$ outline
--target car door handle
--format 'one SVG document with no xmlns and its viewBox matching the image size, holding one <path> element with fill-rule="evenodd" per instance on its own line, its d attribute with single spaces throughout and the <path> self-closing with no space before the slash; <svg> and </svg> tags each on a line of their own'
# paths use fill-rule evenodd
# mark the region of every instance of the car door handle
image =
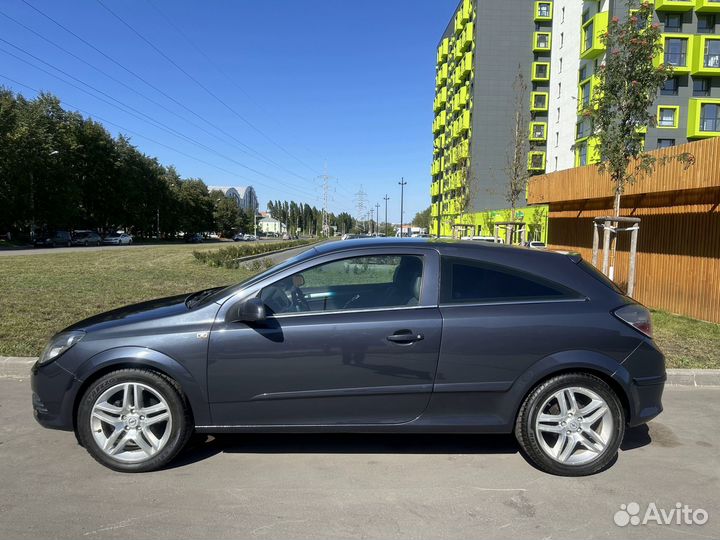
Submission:
<svg viewBox="0 0 720 540">
<path fill-rule="evenodd" d="M 401 344 L 408 344 L 423 340 L 425 336 L 421 333 L 415 333 L 409 330 L 400 330 L 389 336 L 388 335 L 386 339 L 391 342 Z"/>
</svg>

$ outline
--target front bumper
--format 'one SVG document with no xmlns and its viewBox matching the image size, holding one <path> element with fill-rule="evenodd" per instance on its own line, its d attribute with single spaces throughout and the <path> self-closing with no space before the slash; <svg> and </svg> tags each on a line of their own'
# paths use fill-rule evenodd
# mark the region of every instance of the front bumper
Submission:
<svg viewBox="0 0 720 540">
<path fill-rule="evenodd" d="M 42 426 L 47 428 L 71 431 L 74 427 L 73 417 L 74 413 L 73 408 L 76 396 L 81 383 L 69 372 L 61 367 L 57 362 L 53 361 L 40 367 L 37 363 L 32 367 L 31 374 L 32 404 L 34 417 Z"/>
</svg>

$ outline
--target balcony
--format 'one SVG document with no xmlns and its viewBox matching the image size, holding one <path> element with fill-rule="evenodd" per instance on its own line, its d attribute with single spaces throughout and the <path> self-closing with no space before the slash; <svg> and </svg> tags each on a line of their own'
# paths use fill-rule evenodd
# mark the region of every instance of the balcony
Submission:
<svg viewBox="0 0 720 540">
<path fill-rule="evenodd" d="M 691 72 L 695 76 L 720 76 L 720 36 L 704 35 L 699 35 L 694 38 Z"/>
<path fill-rule="evenodd" d="M 689 100 L 687 137 L 690 139 L 695 139 L 715 137 L 720 137 L 720 99 L 716 98 L 694 98 Z"/>
<path fill-rule="evenodd" d="M 439 208 L 439 203 L 437 204 L 433 204 L 432 206 L 431 215 L 434 217 L 438 217 L 440 213 Z"/>
<path fill-rule="evenodd" d="M 547 138 L 547 122 L 531 122 L 529 128 L 529 141 L 538 143 L 545 142 Z"/>
<path fill-rule="evenodd" d="M 465 139 L 457 147 L 457 157 L 459 161 L 469 158 L 469 140 Z"/>
<path fill-rule="evenodd" d="M 463 134 L 469 131 L 471 126 L 471 114 L 469 110 L 465 110 L 458 118 L 457 123 L 458 121 L 458 128 L 459 134 Z"/>
<path fill-rule="evenodd" d="M 469 77 L 472 71 L 473 67 L 473 56 L 472 52 L 467 52 L 469 53 L 465 53 L 461 61 L 458 65 L 457 69 L 459 70 L 461 80 L 463 81 Z"/>
<path fill-rule="evenodd" d="M 577 142 L 575 146 L 575 166 L 578 167 L 599 163 L 601 158 L 598 138 L 593 136 L 586 139 L 581 142 Z"/>
<path fill-rule="evenodd" d="M 550 80 L 550 62 L 533 62 L 532 67 L 532 76 L 531 78 L 533 82 L 546 82 Z"/>
<path fill-rule="evenodd" d="M 528 170 L 535 172 L 544 172 L 546 163 L 546 156 L 545 152 L 534 151 L 528 153 Z"/>
<path fill-rule="evenodd" d="M 596 90 L 599 83 L 599 79 L 597 75 L 593 75 L 580 82 L 578 89 L 578 113 L 589 107 L 593 106 L 593 101 L 598 97 L 596 94 Z M 597 104 L 595 104 L 593 108 L 597 108 Z"/>
<path fill-rule="evenodd" d="M 603 12 L 599 12 L 582 25 L 581 36 L 581 53 L 580 57 L 583 59 L 594 59 L 602 56 L 605 52 L 605 45 L 602 39 L 603 34 L 608 30 L 608 11 Z"/>
<path fill-rule="evenodd" d="M 548 106 L 549 94 L 546 92 L 531 92 L 531 106 L 530 110 L 535 113 L 548 111 Z"/>
<path fill-rule="evenodd" d="M 693 36 L 689 34 L 662 34 L 662 41 L 663 51 L 660 56 L 655 58 L 654 63 L 658 66 L 661 62 L 673 69 L 673 73 L 678 75 L 691 73 L 691 58 L 693 58 L 694 44 Z"/>
<path fill-rule="evenodd" d="M 438 181 L 434 181 L 431 185 L 431 196 L 436 196 L 440 194 L 440 182 Z"/>
<path fill-rule="evenodd" d="M 455 34 L 459 34 L 464 29 L 465 25 L 472 17 L 472 0 L 463 0 L 462 4 L 459 7 L 455 15 L 454 26 Z"/>
<path fill-rule="evenodd" d="M 699 13 L 720 13 L 720 0 L 696 0 L 695 5 L 695 11 Z"/>
<path fill-rule="evenodd" d="M 551 32 L 535 32 L 533 35 L 533 51 L 538 53 L 547 52 L 551 51 Z"/>
<path fill-rule="evenodd" d="M 441 87 L 438 91 L 434 101 L 434 111 L 437 112 L 444 108 L 446 104 L 447 100 L 447 87 Z"/>
<path fill-rule="evenodd" d="M 447 81 L 448 75 L 448 64 L 443 64 L 437 69 L 436 80 L 436 87 L 443 85 Z"/>
<path fill-rule="evenodd" d="M 696 0 L 655 0 L 655 7 L 656 11 L 689 11 L 695 8 Z"/>
<path fill-rule="evenodd" d="M 464 52 L 470 50 L 474 41 L 474 22 L 469 22 L 465 27 L 461 35 L 458 39 L 456 46 L 460 48 L 460 50 Z"/>
<path fill-rule="evenodd" d="M 443 39 L 438 47 L 437 54 L 437 64 L 439 65 L 445 62 L 448 56 L 449 52 L 449 38 Z"/>
<path fill-rule="evenodd" d="M 537 22 L 548 22 L 552 21 L 553 15 L 553 3 L 549 1 L 535 1 L 535 13 L 534 20 Z"/>
</svg>

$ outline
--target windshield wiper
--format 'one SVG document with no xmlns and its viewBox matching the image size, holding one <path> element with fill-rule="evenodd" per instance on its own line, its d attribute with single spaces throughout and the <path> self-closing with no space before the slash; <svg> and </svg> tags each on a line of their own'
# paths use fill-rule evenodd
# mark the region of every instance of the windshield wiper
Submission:
<svg viewBox="0 0 720 540">
<path fill-rule="evenodd" d="M 216 287 L 214 288 L 208 289 L 191 294 L 186 300 L 185 303 L 188 308 L 191 309 L 200 302 L 200 301 L 219 289 L 224 287 Z"/>
</svg>

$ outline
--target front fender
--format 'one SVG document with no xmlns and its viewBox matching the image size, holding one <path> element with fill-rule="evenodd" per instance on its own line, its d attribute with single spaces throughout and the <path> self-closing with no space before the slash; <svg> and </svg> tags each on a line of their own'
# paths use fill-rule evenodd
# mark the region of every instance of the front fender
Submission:
<svg viewBox="0 0 720 540">
<path fill-rule="evenodd" d="M 128 346 L 108 349 L 93 356 L 81 364 L 75 371 L 75 377 L 83 383 L 100 371 L 108 371 L 115 366 L 119 368 L 147 368 L 154 369 L 169 376 L 178 383 L 190 404 L 196 424 L 205 425 L 212 425 L 206 391 L 183 365 L 169 356 L 156 350 L 142 347 Z M 79 397 L 75 396 L 74 401 Z"/>
</svg>

